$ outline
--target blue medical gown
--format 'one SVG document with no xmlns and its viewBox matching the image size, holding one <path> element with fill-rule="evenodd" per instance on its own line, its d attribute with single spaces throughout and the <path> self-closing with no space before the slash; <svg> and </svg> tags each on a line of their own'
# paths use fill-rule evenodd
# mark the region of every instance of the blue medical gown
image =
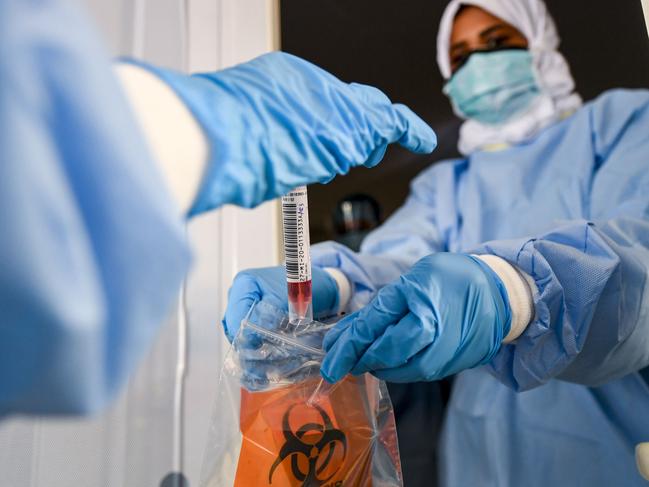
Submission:
<svg viewBox="0 0 649 487">
<path fill-rule="evenodd" d="M 69 413 L 95 411 L 112 397 L 147 348 L 174 301 L 189 260 L 180 215 L 153 162 L 103 50 L 89 21 L 75 9 L 60 1 L 0 0 L 0 417 L 12 413 Z"/>
<path fill-rule="evenodd" d="M 649 265 L 649 92 L 617 90 L 606 93 L 567 119 L 548 128 L 530 142 L 495 152 L 478 152 L 465 159 L 443 162 L 422 173 L 413 183 L 408 201 L 380 228 L 367 237 L 359 255 L 331 242 L 314 249 L 315 263 L 340 268 L 354 285 L 353 307 L 362 306 L 381 286 L 392 280 L 422 256 L 439 251 L 490 253 L 503 257 L 534 277 L 539 292 L 534 297 L 536 313 L 534 320 L 514 343 L 503 346 L 490 364 L 461 373 L 456 379 L 443 433 L 442 482 L 450 486 L 645 485 L 634 467 L 634 445 L 649 440 L 649 388 L 638 372 L 649 364 L 649 290 L 645 284 Z"/>
</svg>

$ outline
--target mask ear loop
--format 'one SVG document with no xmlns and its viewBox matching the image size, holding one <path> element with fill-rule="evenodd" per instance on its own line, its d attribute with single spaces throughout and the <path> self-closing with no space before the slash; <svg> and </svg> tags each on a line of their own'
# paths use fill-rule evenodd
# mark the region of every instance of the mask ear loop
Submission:
<svg viewBox="0 0 649 487">
<path fill-rule="evenodd" d="M 546 91 L 541 74 L 541 69 L 540 65 L 544 52 L 547 50 L 543 48 L 529 48 L 528 50 L 532 57 L 532 70 L 536 84 L 537 84 L 541 93 L 545 93 Z"/>
<path fill-rule="evenodd" d="M 548 91 L 547 87 L 545 86 L 544 79 L 541 74 L 542 70 L 541 64 L 545 53 L 547 53 L 551 50 L 544 48 L 530 48 L 529 51 L 532 56 L 532 72 L 536 83 L 540 91 L 540 95 L 536 101 L 530 106 L 530 110 L 532 110 L 534 105 L 542 102 L 539 100 L 548 100 L 552 105 L 554 110 L 557 110 L 555 100 L 551 97 L 547 95 Z M 563 120 L 572 115 L 576 110 L 565 110 L 559 113 L 558 119 Z"/>
</svg>

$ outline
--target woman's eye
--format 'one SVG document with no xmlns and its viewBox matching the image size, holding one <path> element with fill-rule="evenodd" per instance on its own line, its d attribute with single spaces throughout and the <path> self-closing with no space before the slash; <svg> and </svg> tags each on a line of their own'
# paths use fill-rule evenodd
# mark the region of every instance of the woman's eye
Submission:
<svg viewBox="0 0 649 487">
<path fill-rule="evenodd" d="M 458 67 L 462 65 L 466 60 L 468 56 L 468 54 L 457 54 L 451 57 L 451 65 L 454 67 Z"/>
<path fill-rule="evenodd" d="M 490 49 L 496 49 L 507 45 L 507 44 L 510 39 L 510 37 L 506 35 L 501 35 L 503 36 L 499 36 L 491 38 L 487 41 L 487 48 Z"/>
</svg>

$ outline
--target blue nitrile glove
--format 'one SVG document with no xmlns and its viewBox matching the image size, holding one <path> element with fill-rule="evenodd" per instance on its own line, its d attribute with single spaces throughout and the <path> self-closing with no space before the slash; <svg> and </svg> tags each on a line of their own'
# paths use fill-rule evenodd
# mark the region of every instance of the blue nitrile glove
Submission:
<svg viewBox="0 0 649 487">
<path fill-rule="evenodd" d="M 322 375 L 330 382 L 338 381 L 348 373 L 359 374 L 370 372 L 382 379 L 393 382 L 407 382 L 435 380 L 488 362 L 498 350 L 510 327 L 511 312 L 505 288 L 500 279 L 488 266 L 475 257 L 461 254 L 439 253 L 423 258 L 398 280 L 382 288 L 368 306 L 344 318 L 325 336 L 324 345 L 327 354 L 321 368 Z"/>
<path fill-rule="evenodd" d="M 255 301 L 262 301 L 287 313 L 288 307 L 286 274 L 284 266 L 262 268 L 245 270 L 237 274 L 229 291 L 228 302 L 223 320 L 224 329 L 230 341 L 234 339 L 241 323 Z M 333 278 L 325 271 L 317 267 L 312 267 L 312 276 L 313 312 L 316 319 L 331 315 L 337 311 L 339 300 L 337 284 Z"/>
<path fill-rule="evenodd" d="M 405 106 L 393 103 L 379 90 L 369 86 L 345 83 L 309 62 L 285 53 L 274 52 L 225 70 L 189 76 L 153 66 L 143 65 L 170 85 L 191 110 L 203 128 L 211 147 L 209 163 L 198 195 L 190 212 L 196 214 L 227 203 L 250 207 L 286 193 L 295 187 L 314 182 L 327 182 L 338 174 L 345 174 L 354 166 L 374 166 L 382 159 L 388 144 L 395 142 L 414 152 L 431 153 L 436 146 L 436 136 L 430 127 Z"/>
</svg>

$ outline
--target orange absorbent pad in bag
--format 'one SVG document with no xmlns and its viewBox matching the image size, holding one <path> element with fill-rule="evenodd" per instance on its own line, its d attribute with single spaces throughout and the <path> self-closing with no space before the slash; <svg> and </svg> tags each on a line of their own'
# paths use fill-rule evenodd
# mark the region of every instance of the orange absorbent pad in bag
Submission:
<svg viewBox="0 0 649 487">
<path fill-rule="evenodd" d="M 380 410 L 385 408 L 385 388 L 372 376 L 367 374 L 357 377 L 350 375 L 313 399 L 314 393 L 319 387 L 320 379 L 316 377 L 283 387 L 254 393 L 241 388 L 240 424 L 242 444 L 234 483 L 234 487 L 269 486 L 292 487 L 374 487 L 401 485 L 401 476 L 396 431 L 391 405 L 388 412 Z"/>
</svg>

